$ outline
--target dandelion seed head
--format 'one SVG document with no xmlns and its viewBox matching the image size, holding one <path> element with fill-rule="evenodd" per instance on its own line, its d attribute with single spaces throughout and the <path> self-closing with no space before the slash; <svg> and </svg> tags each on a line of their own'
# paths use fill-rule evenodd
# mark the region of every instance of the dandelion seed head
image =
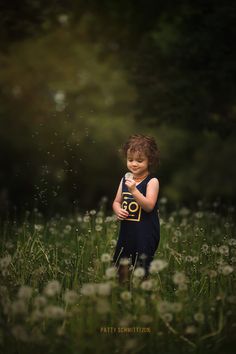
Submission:
<svg viewBox="0 0 236 354">
<path fill-rule="evenodd" d="M 147 279 L 149 280 L 143 280 L 145 281 L 141 282 L 140 286 L 141 288 L 142 289 L 146 291 L 149 291 L 153 289 L 153 283 L 152 279 Z"/>
<path fill-rule="evenodd" d="M 127 301 L 131 300 L 132 296 L 131 292 L 129 291 L 123 291 L 120 295 L 121 299 L 125 301 Z"/>
<path fill-rule="evenodd" d="M 52 319 L 58 320 L 63 318 L 67 315 L 66 314 L 63 308 L 60 307 L 55 305 L 49 305 L 44 308 L 44 317 L 51 319 Z"/>
<path fill-rule="evenodd" d="M 47 303 L 47 299 L 44 296 L 40 295 L 39 295 L 35 297 L 34 300 L 34 306 L 40 308 L 44 307 L 44 305 L 45 307 Z"/>
<path fill-rule="evenodd" d="M 16 339 L 23 342 L 28 342 L 29 338 L 29 337 L 25 328 L 21 325 L 14 325 L 11 330 L 11 332 Z"/>
<path fill-rule="evenodd" d="M 203 313 L 199 312 L 198 312 L 194 314 L 194 317 L 195 321 L 200 322 L 198 323 L 203 323 L 204 322 L 204 318 L 205 318 Z"/>
<path fill-rule="evenodd" d="M 98 295 L 103 296 L 109 296 L 111 292 L 111 285 L 108 283 L 99 283 L 101 284 L 97 284 L 97 291 Z"/>
<path fill-rule="evenodd" d="M 178 285 L 186 283 L 187 280 L 186 275 L 182 272 L 176 272 L 173 276 L 172 278 L 174 283 Z"/>
<path fill-rule="evenodd" d="M 105 253 L 101 255 L 101 262 L 106 263 L 110 262 L 111 260 L 111 255 L 107 253 Z"/>
<path fill-rule="evenodd" d="M 153 260 L 150 264 L 149 270 L 151 274 L 153 274 L 157 273 L 161 271 L 168 266 L 168 263 L 164 260 L 159 259 L 157 260 Z"/>
<path fill-rule="evenodd" d="M 191 334 L 189 335 L 194 334 L 197 332 L 197 328 L 193 325 L 190 325 L 186 327 L 185 332 L 187 334 Z"/>
<path fill-rule="evenodd" d="M 173 319 L 173 315 L 170 313 L 163 313 L 161 316 L 164 321 L 167 322 L 171 322 Z"/>
<path fill-rule="evenodd" d="M 65 303 L 70 304 L 75 304 L 77 302 L 78 298 L 78 293 L 77 295 L 76 291 L 67 289 L 66 290 L 64 294 L 64 299 Z"/>
<path fill-rule="evenodd" d="M 231 238 L 228 240 L 228 244 L 231 246 L 236 246 L 236 239 Z"/>
<path fill-rule="evenodd" d="M 218 250 L 219 250 L 219 253 L 225 256 L 228 256 L 229 254 L 229 247 L 226 245 L 221 245 Z"/>
<path fill-rule="evenodd" d="M 48 283 L 45 287 L 44 290 L 44 294 L 49 297 L 52 297 L 60 293 L 61 289 L 61 287 L 60 283 L 56 280 L 53 280 L 49 282 Z"/>
<path fill-rule="evenodd" d="M 144 268 L 140 267 L 137 267 L 134 271 L 133 273 L 134 277 L 141 278 L 145 275 L 145 271 Z"/>
<path fill-rule="evenodd" d="M 83 284 L 83 285 L 81 289 L 81 294 L 85 296 L 94 296 L 96 293 L 96 284 L 90 283 L 87 283 Z"/>
<path fill-rule="evenodd" d="M 11 306 L 11 310 L 12 314 L 17 315 L 23 315 L 27 314 L 28 310 L 28 307 L 24 300 L 20 299 L 18 300 L 16 300 L 12 302 Z"/>
<path fill-rule="evenodd" d="M 23 286 L 20 287 L 18 291 L 18 295 L 17 293 L 18 298 L 27 300 L 31 297 L 33 290 L 31 287 L 23 285 Z"/>
<path fill-rule="evenodd" d="M 117 269 L 114 267 L 110 267 L 106 269 L 105 274 L 106 278 L 111 279 L 115 278 L 117 275 Z"/>
</svg>

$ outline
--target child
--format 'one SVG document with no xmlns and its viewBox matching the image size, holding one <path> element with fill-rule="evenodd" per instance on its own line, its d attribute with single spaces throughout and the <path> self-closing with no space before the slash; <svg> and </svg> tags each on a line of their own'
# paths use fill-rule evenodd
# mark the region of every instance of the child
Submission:
<svg viewBox="0 0 236 354">
<path fill-rule="evenodd" d="M 119 236 L 112 262 L 119 267 L 120 272 L 119 275 L 124 272 L 124 267 L 118 265 L 122 258 L 131 258 L 131 262 L 134 267 L 139 266 L 143 267 L 145 271 L 145 279 L 149 273 L 149 267 L 159 243 L 160 237 L 159 211 L 157 201 L 159 190 L 159 183 L 158 179 L 150 175 L 150 171 L 157 166 L 159 152 L 154 138 L 142 135 L 132 135 L 124 145 L 123 150 L 127 160 L 127 167 L 130 172 L 125 175 L 121 180 L 117 193 L 112 206 L 117 218 L 121 221 L 120 226 Z"/>
</svg>

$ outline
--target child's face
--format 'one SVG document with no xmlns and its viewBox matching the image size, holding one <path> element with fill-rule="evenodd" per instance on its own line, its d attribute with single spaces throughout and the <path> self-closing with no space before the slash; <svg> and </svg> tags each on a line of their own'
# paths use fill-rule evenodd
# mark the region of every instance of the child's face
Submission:
<svg viewBox="0 0 236 354">
<path fill-rule="evenodd" d="M 130 152 L 128 149 L 127 154 L 127 168 L 136 176 L 141 176 L 146 173 L 148 172 L 148 158 L 143 154 L 139 152 Z"/>
</svg>

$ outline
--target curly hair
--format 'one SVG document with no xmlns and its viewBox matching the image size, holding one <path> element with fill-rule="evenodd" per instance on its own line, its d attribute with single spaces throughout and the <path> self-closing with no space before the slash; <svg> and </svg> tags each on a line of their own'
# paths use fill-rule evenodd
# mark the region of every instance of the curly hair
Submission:
<svg viewBox="0 0 236 354">
<path fill-rule="evenodd" d="M 125 158 L 127 157 L 127 152 L 134 153 L 138 153 L 141 155 L 145 155 L 148 159 L 149 166 L 150 170 L 154 170 L 159 164 L 160 156 L 159 150 L 156 143 L 155 139 L 152 137 L 140 134 L 135 134 L 130 136 L 129 136 L 128 140 L 125 143 L 120 150 Z"/>
</svg>

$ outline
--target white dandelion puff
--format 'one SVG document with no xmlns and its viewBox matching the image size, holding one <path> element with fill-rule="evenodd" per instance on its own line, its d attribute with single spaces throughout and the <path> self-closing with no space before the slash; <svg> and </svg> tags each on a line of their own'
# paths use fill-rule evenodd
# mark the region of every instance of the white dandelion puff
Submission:
<svg viewBox="0 0 236 354">
<path fill-rule="evenodd" d="M 133 174 L 131 172 L 127 172 L 125 175 L 125 179 L 133 179 Z"/>
<path fill-rule="evenodd" d="M 167 322 L 171 322 L 173 319 L 173 315 L 170 313 L 163 313 L 161 316 L 164 321 Z"/>
<path fill-rule="evenodd" d="M 55 320 L 64 318 L 66 314 L 63 308 L 60 307 L 55 305 L 48 305 L 44 310 L 44 316 L 47 318 L 51 319 L 55 319 Z"/>
<path fill-rule="evenodd" d="M 101 262 L 106 263 L 110 262 L 111 260 L 111 255 L 107 253 L 105 253 L 101 255 Z"/>
<path fill-rule="evenodd" d="M 56 280 L 53 280 L 49 282 L 48 283 L 44 289 L 44 294 L 49 297 L 52 297 L 60 293 L 61 289 L 61 287 L 60 283 Z"/>
<path fill-rule="evenodd" d="M 186 327 L 185 332 L 187 334 L 194 334 L 198 331 L 197 330 L 196 326 L 192 325 L 190 325 Z"/>
<path fill-rule="evenodd" d="M 141 278 L 145 275 L 145 271 L 144 268 L 140 267 L 137 267 L 134 271 L 133 273 L 134 277 Z"/>
<path fill-rule="evenodd" d="M 30 299 L 31 295 L 32 295 L 33 289 L 31 287 L 27 286 L 21 286 L 18 291 L 18 295 L 17 293 L 18 298 L 27 300 Z"/>
<path fill-rule="evenodd" d="M 90 283 L 86 283 L 85 285 L 84 283 L 81 289 L 81 294 L 85 296 L 94 296 L 96 293 L 96 284 Z"/>
<path fill-rule="evenodd" d="M 147 291 L 149 291 L 153 289 L 153 283 L 151 279 L 147 280 L 145 280 L 141 283 L 140 287 L 144 290 Z"/>
<path fill-rule="evenodd" d="M 66 304 L 75 304 L 77 302 L 78 298 L 78 294 L 73 290 L 66 289 L 65 293 L 64 294 L 64 300 Z"/>
<path fill-rule="evenodd" d="M 185 283 L 186 283 L 187 279 L 185 274 L 182 272 L 177 272 L 173 275 L 173 279 L 172 277 L 174 283 L 178 285 Z"/>
<path fill-rule="evenodd" d="M 121 299 L 125 301 L 127 301 L 131 300 L 132 296 L 131 292 L 129 291 L 123 291 L 120 295 Z"/>
<path fill-rule="evenodd" d="M 111 285 L 108 283 L 100 283 L 98 284 L 97 285 L 97 291 L 98 295 L 103 296 L 109 296 L 111 292 Z"/>
<path fill-rule="evenodd" d="M 168 263 L 164 260 L 158 259 L 160 260 L 153 260 L 150 264 L 149 270 L 151 274 L 153 274 L 157 273 L 161 271 L 168 266 Z"/>
<path fill-rule="evenodd" d="M 106 269 L 105 274 L 106 278 L 111 279 L 115 278 L 117 275 L 117 269 L 114 267 L 110 267 Z"/>
<path fill-rule="evenodd" d="M 199 312 L 198 312 L 194 314 L 194 318 L 197 322 L 202 323 L 204 322 L 204 318 L 205 318 L 203 313 Z"/>
</svg>

